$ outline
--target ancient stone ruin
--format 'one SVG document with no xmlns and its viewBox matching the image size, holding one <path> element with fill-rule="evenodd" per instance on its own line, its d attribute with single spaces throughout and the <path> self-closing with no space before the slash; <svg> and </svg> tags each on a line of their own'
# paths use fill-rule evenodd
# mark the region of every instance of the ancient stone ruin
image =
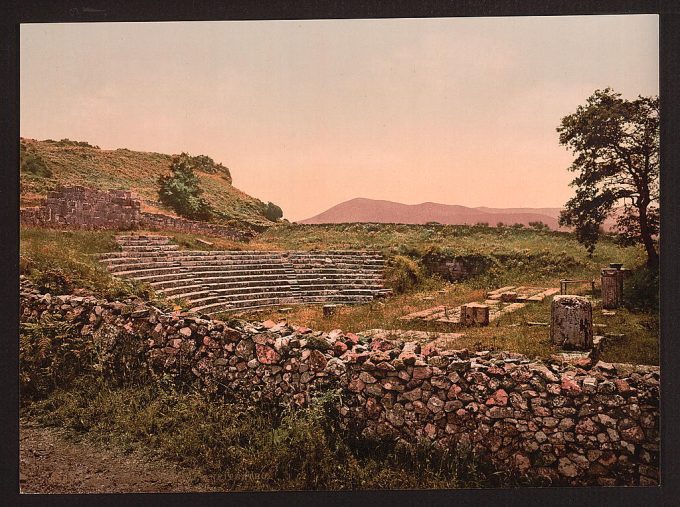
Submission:
<svg viewBox="0 0 680 507">
<path fill-rule="evenodd" d="M 592 303 L 585 297 L 569 295 L 558 295 L 553 298 L 551 309 L 551 319 L 550 332 L 551 342 L 565 349 L 590 350 L 593 345 Z"/>
<path fill-rule="evenodd" d="M 141 220 L 141 206 L 139 198 L 131 191 L 118 190 L 100 191 L 79 186 L 75 186 L 51 192 L 39 207 L 21 208 L 21 223 L 25 225 L 46 226 L 58 227 L 104 229 L 132 229 L 140 226 Z"/>
<path fill-rule="evenodd" d="M 624 269 L 618 264 L 613 264 L 608 268 L 601 269 L 601 281 L 602 307 L 606 309 L 615 309 L 619 307 L 623 304 L 623 298 L 624 280 L 628 271 Z"/>
<path fill-rule="evenodd" d="M 507 286 L 487 292 L 487 299 L 483 302 L 471 302 L 461 306 L 451 307 L 440 305 L 411 313 L 401 317 L 400 320 L 410 321 L 437 322 L 454 326 L 463 325 L 467 326 L 476 325 L 484 326 L 506 314 L 510 313 L 525 307 L 527 303 L 540 302 L 559 291 L 555 288 L 516 286 Z"/>
<path fill-rule="evenodd" d="M 134 192 L 125 190 L 114 190 L 102 191 L 79 186 L 65 188 L 49 193 L 41 206 L 22 208 L 20 212 L 21 225 L 26 226 L 36 226 L 54 228 L 101 230 L 109 229 L 118 230 L 151 229 L 174 230 L 184 232 L 205 234 L 242 241 L 251 238 L 254 232 L 247 230 L 242 230 L 222 225 L 190 220 L 157 213 L 141 212 L 141 201 Z"/>
<path fill-rule="evenodd" d="M 657 485 L 659 480 L 659 368 L 587 361 L 573 365 L 563 361 L 532 361 L 518 354 L 440 350 L 408 342 L 363 337 L 338 330 L 322 333 L 281 323 L 206 320 L 193 314 L 165 314 L 141 301 L 110 302 L 92 297 L 42 295 L 22 284 L 20 304 L 22 322 L 67 321 L 78 335 L 92 340 L 99 351 L 97 368 L 109 377 L 121 378 L 134 369 L 147 372 L 154 378 L 179 385 L 189 384 L 209 397 L 218 396 L 248 405 L 264 399 L 284 405 L 305 406 L 315 394 L 338 389 L 335 424 L 365 438 L 413 444 L 425 441 L 451 449 L 467 448 L 502 469 L 557 485 Z"/>
<path fill-rule="evenodd" d="M 383 286 L 382 271 L 385 259 L 377 252 L 359 251 L 182 251 L 167 236 L 125 235 L 116 237 L 122 251 L 103 254 L 99 257 L 113 275 L 148 283 L 158 294 L 187 302 L 192 311 L 207 315 L 225 311 L 254 309 L 269 306 L 309 303 L 341 303 L 346 304 L 368 302 L 391 292 Z"/>
</svg>

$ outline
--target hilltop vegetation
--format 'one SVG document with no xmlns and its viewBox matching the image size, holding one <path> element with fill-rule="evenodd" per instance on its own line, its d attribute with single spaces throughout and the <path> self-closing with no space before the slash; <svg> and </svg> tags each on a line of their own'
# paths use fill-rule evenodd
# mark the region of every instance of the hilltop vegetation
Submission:
<svg viewBox="0 0 680 507">
<path fill-rule="evenodd" d="M 521 276 L 524 283 L 545 281 L 567 276 L 574 278 L 599 276 L 599 269 L 611 262 L 620 262 L 631 268 L 644 263 L 644 251 L 638 246 L 620 246 L 614 236 L 604 236 L 597 250 L 590 256 L 585 248 L 579 244 L 573 233 L 510 227 L 498 227 L 457 225 L 371 224 L 352 223 L 311 225 L 281 224 L 271 228 L 253 240 L 254 244 L 275 246 L 282 249 L 375 249 L 389 257 L 400 255 L 422 262 L 436 256 L 446 260 L 460 259 L 473 272 L 486 273 L 484 284 L 511 282 Z"/>
<path fill-rule="evenodd" d="M 21 206 L 35 206 L 50 191 L 60 186 L 81 185 L 102 190 L 115 189 L 134 189 L 143 200 L 144 206 L 147 210 L 172 214 L 171 207 L 159 202 L 158 187 L 159 177 L 170 174 L 172 155 L 159 153 L 134 151 L 123 148 L 114 150 L 103 150 L 84 141 L 73 141 L 66 139 L 59 141 L 48 140 L 42 141 L 21 138 Z M 204 199 L 216 212 L 213 221 L 220 223 L 237 221 L 259 226 L 269 226 L 272 222 L 267 217 L 268 204 L 245 193 L 233 186 L 231 173 L 228 168 L 205 155 L 190 156 Z"/>
</svg>

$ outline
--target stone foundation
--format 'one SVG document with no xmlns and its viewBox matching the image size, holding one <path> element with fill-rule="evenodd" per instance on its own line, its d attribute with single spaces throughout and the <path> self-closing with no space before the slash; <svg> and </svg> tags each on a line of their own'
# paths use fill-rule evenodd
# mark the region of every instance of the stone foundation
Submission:
<svg viewBox="0 0 680 507">
<path fill-rule="evenodd" d="M 440 350 L 410 342 L 368 339 L 338 330 L 325 333 L 269 321 L 263 323 L 225 322 L 201 319 L 189 314 L 164 314 L 140 301 L 110 302 L 90 297 L 40 295 L 25 286 L 21 294 L 21 322 L 36 322 L 50 318 L 71 322 L 74 332 L 92 339 L 98 351 L 99 368 L 106 376 L 121 377 L 134 368 L 143 368 L 155 378 L 193 385 L 208 396 L 220 396 L 250 404 L 263 400 L 305 406 L 316 392 L 337 388 L 342 394 L 337 410 L 339 426 L 368 438 L 414 444 L 422 440 L 450 448 L 468 447 L 500 468 L 531 477 L 541 477 L 553 485 L 658 485 L 659 433 L 659 372 L 657 367 L 620 365 L 530 361 L 519 354 Z"/>
</svg>

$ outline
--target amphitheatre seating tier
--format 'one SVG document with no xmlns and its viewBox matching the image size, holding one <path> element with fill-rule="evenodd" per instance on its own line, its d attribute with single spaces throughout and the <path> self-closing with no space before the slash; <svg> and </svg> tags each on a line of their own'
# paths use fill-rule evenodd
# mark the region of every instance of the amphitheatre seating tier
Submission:
<svg viewBox="0 0 680 507">
<path fill-rule="evenodd" d="M 262 251 L 254 250 L 232 251 L 183 251 L 166 236 L 142 236 L 122 235 L 115 238 L 121 247 L 121 251 L 102 254 L 98 257 L 113 275 L 147 283 L 158 293 L 170 298 L 187 301 L 191 310 L 208 315 L 225 311 L 244 310 L 281 305 L 312 303 L 364 303 L 391 293 L 383 285 L 383 273 L 384 259 L 379 253 L 370 251 L 360 252 L 347 250 L 337 251 Z"/>
</svg>

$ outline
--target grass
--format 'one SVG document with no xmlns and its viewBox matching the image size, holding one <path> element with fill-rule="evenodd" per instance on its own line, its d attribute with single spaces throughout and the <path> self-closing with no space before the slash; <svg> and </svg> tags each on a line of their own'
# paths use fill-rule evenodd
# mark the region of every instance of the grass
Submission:
<svg viewBox="0 0 680 507">
<path fill-rule="evenodd" d="M 621 262 L 630 267 L 644 263 L 644 252 L 639 247 L 622 247 L 606 237 L 599 242 L 592 258 L 576 240 L 573 233 L 524 229 L 458 225 L 363 224 L 343 224 L 313 225 L 279 224 L 258 236 L 252 243 L 276 246 L 283 249 L 372 249 L 381 251 L 384 255 L 421 255 L 429 249 L 437 248 L 456 256 L 480 255 L 487 256 L 500 263 L 504 274 L 497 274 L 501 277 L 512 278 L 519 274 L 529 278 L 525 283 L 546 280 L 565 274 L 575 278 L 599 273 L 599 268 L 611 262 Z"/>
<path fill-rule="evenodd" d="M 136 297 L 151 301 L 161 308 L 172 308 L 173 304 L 154 293 L 148 285 L 131 280 L 123 280 L 112 276 L 103 264 L 97 261 L 96 254 L 119 250 L 115 239 L 116 231 L 72 231 L 43 229 L 23 226 L 20 231 L 20 257 L 19 261 L 20 273 L 35 283 L 42 292 L 57 295 L 83 292 L 110 299 L 122 299 Z"/>
<path fill-rule="evenodd" d="M 86 434 L 90 440 L 116 444 L 125 450 L 141 449 L 151 457 L 156 456 L 171 460 L 201 475 L 213 487 L 227 491 L 240 490 L 313 490 L 491 487 L 522 485 L 521 480 L 494 469 L 478 457 L 464 449 L 443 449 L 423 443 L 410 450 L 389 443 L 357 439 L 337 426 L 330 411 L 334 393 L 324 393 L 309 408 L 293 410 L 255 405 L 247 408 L 241 406 L 208 401 L 200 395 L 163 389 L 155 385 L 132 385 L 114 387 L 97 377 L 84 376 L 68 389 L 57 389 L 46 399 L 23 402 L 22 415 L 43 424 L 64 427 L 75 437 Z"/>
</svg>

